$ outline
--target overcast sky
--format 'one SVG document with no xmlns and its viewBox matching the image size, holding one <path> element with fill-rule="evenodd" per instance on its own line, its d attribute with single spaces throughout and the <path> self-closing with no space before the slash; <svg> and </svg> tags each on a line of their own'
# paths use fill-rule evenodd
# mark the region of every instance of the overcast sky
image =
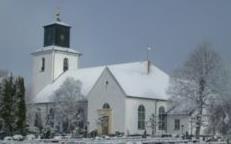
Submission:
<svg viewBox="0 0 231 144">
<path fill-rule="evenodd" d="M 85 67 L 145 60 L 147 47 L 152 47 L 150 54 L 150 58 L 152 62 L 165 72 L 170 73 L 182 64 L 193 49 L 198 46 L 201 42 L 206 41 L 211 43 L 213 48 L 217 50 L 226 62 L 231 62 L 230 54 L 231 54 L 231 0 L 0 0 L 0 69 L 5 69 L 17 74 L 24 76 L 28 83 L 31 79 L 32 59 L 30 53 L 43 46 L 43 28 L 42 26 L 54 21 L 57 6 L 61 9 L 61 19 L 72 26 L 71 33 L 71 47 L 84 54 L 80 60 L 81 67 Z"/>
</svg>

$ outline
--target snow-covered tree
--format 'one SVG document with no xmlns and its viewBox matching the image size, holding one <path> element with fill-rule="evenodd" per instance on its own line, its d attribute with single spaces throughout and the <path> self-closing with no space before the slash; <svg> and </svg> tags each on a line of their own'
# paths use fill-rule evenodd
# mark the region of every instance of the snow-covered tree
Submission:
<svg viewBox="0 0 231 144">
<path fill-rule="evenodd" d="M 25 132 L 26 122 L 26 117 L 25 112 L 26 114 L 25 100 L 25 96 L 24 81 L 22 77 L 19 77 L 15 79 L 12 74 L 10 76 L 6 77 L 2 80 L 0 94 L 1 92 L 0 111 L 0 118 L 2 122 L 2 127 L 6 134 L 11 135 L 15 133 L 21 133 Z"/>
<path fill-rule="evenodd" d="M 152 134 L 153 137 L 156 133 L 156 128 L 158 124 L 157 120 L 157 116 L 156 118 L 155 114 L 151 114 L 151 115 L 148 121 L 147 122 L 147 126 L 151 128 Z"/>
<path fill-rule="evenodd" d="M 24 79 L 22 77 L 18 77 L 15 82 L 16 87 L 15 100 L 16 105 L 15 114 L 16 127 L 16 131 L 17 131 L 22 134 L 25 134 L 26 122 L 26 109 L 25 98 L 25 94 Z"/>
<path fill-rule="evenodd" d="M 212 49 L 211 49 L 207 43 L 203 43 L 196 49 L 193 52 L 185 63 L 182 68 L 178 69 L 171 77 L 169 92 L 172 96 L 172 100 L 176 102 L 190 101 L 191 105 L 194 109 L 196 114 L 195 119 L 196 117 L 196 133 L 195 133 L 197 137 L 200 135 L 202 123 L 203 124 L 205 113 L 208 109 L 210 99 L 217 95 L 220 95 L 221 88 L 223 84 L 219 82 L 223 76 L 221 73 L 223 69 L 223 65 L 220 56 Z"/>
<path fill-rule="evenodd" d="M 81 82 L 72 78 L 67 78 L 60 87 L 55 93 L 54 102 L 54 120 L 55 125 L 58 126 L 61 131 L 66 132 L 70 132 L 77 128 L 83 120 L 82 115 L 83 111 L 80 104 L 83 99 L 84 101 L 84 98 L 82 94 L 81 93 Z"/>
<path fill-rule="evenodd" d="M 14 112 L 15 105 L 14 101 L 15 91 L 15 87 L 14 82 L 12 74 L 9 78 L 4 79 L 3 83 L 2 98 L 1 115 L 2 120 L 3 118 L 4 127 L 3 127 L 5 132 L 9 135 L 12 135 L 14 131 L 15 127 L 14 118 L 15 110 Z"/>
<path fill-rule="evenodd" d="M 224 69 L 223 74 L 222 72 L 222 77 L 219 78 L 223 80 L 219 80 L 221 84 L 217 85 L 218 89 L 220 89 L 219 95 L 210 100 L 209 111 L 209 123 L 208 132 L 215 134 L 219 133 L 224 135 L 231 134 L 231 110 L 230 112 L 231 106 L 231 69 Z"/>
<path fill-rule="evenodd" d="M 7 75 L 7 72 L 6 72 L 2 70 L 0 70 L 0 132 L 3 128 L 3 120 L 1 115 L 3 106 L 3 90 L 4 84 L 3 81 L 4 83 L 4 79 Z"/>
</svg>

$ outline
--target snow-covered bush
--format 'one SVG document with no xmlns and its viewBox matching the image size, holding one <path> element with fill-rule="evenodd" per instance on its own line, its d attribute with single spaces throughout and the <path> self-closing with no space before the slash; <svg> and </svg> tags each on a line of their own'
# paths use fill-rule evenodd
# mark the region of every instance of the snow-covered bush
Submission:
<svg viewBox="0 0 231 144">
<path fill-rule="evenodd" d="M 98 136 L 97 137 L 96 135 L 95 140 L 103 140 L 103 138 Z"/>
<path fill-rule="evenodd" d="M 39 128 L 30 126 L 30 127 L 27 128 L 28 133 L 38 134 L 39 132 Z"/>
<path fill-rule="evenodd" d="M 69 135 L 65 135 L 64 138 L 65 139 L 71 139 L 72 135 L 70 133 Z"/>
<path fill-rule="evenodd" d="M 28 140 L 32 140 L 36 138 L 35 135 L 31 134 L 28 135 L 27 134 L 25 139 Z"/>
<path fill-rule="evenodd" d="M 57 140 L 61 140 L 65 138 L 62 136 L 54 136 L 53 140 L 54 139 Z"/>
<path fill-rule="evenodd" d="M 5 136 L 7 137 L 4 137 L 4 141 L 8 141 L 13 140 L 13 138 L 9 136 Z"/>
<path fill-rule="evenodd" d="M 49 127 L 47 127 L 43 129 L 41 134 L 41 138 L 46 139 L 52 138 L 54 136 L 55 130 L 56 129 Z"/>
<path fill-rule="evenodd" d="M 20 141 L 24 140 L 23 139 L 23 136 L 18 134 L 19 135 L 14 135 L 13 138 L 13 140 Z"/>
</svg>

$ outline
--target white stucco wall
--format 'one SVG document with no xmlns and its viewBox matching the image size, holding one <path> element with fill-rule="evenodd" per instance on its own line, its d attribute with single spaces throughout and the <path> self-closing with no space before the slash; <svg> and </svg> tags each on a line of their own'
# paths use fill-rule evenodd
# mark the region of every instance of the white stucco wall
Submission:
<svg viewBox="0 0 231 144">
<path fill-rule="evenodd" d="M 79 54 L 70 53 L 61 51 L 55 51 L 54 60 L 54 73 L 53 78 L 55 79 L 63 73 L 63 62 L 64 58 L 68 58 L 69 65 L 69 69 L 67 70 L 71 70 L 78 69 L 79 67 Z"/>
<path fill-rule="evenodd" d="M 188 114 L 174 114 L 168 115 L 168 133 L 170 133 L 174 135 L 181 135 L 186 133 L 187 132 L 191 135 L 195 135 L 196 131 L 196 119 L 195 121 L 196 116 L 196 112 L 195 112 L 190 115 Z M 207 130 L 208 123 L 207 116 L 205 115 L 203 115 L 203 120 L 202 118 L 203 123 L 201 127 L 201 130 L 200 134 L 202 135 L 206 134 Z M 175 119 L 180 119 L 180 130 L 175 130 Z M 182 125 L 184 125 L 183 127 L 182 129 Z"/>
<path fill-rule="evenodd" d="M 97 129 L 97 123 L 98 115 L 97 111 L 98 109 L 102 109 L 104 103 L 108 103 L 110 106 L 112 110 L 112 129 L 111 133 L 115 133 L 116 131 L 123 132 L 124 132 L 125 128 L 125 96 L 123 92 L 115 80 L 112 76 L 108 69 L 105 69 L 93 88 L 90 92 L 88 96 L 88 111 L 89 131 L 91 131 Z M 108 81 L 108 85 L 106 85 L 105 81 Z"/>
<path fill-rule="evenodd" d="M 52 81 L 52 69 L 51 64 L 52 66 L 52 56 L 51 52 L 44 52 L 44 53 L 33 55 L 32 72 L 32 96 L 34 96 L 48 84 Z M 44 71 L 41 71 L 42 63 L 42 58 L 45 58 L 45 67 Z"/>
<path fill-rule="evenodd" d="M 125 120 L 126 118 L 125 126 L 126 124 L 126 132 L 129 132 L 129 134 L 143 134 L 144 132 L 144 130 L 142 130 L 138 129 L 138 109 L 139 105 L 144 105 L 145 109 L 145 121 L 149 121 L 150 118 L 152 114 L 154 114 L 158 116 L 158 110 L 162 105 L 165 109 L 166 112 L 167 108 L 167 102 L 165 101 L 160 101 L 152 99 L 145 99 L 137 98 L 131 97 L 133 98 L 127 97 L 126 100 L 126 109 L 125 114 L 126 112 Z M 158 130 L 158 127 L 156 127 L 156 134 L 163 133 L 162 131 Z M 151 134 L 151 128 L 149 127 L 147 127 L 147 133 L 150 134 Z"/>
<path fill-rule="evenodd" d="M 172 134 L 173 135 L 181 135 L 186 133 L 187 130 L 188 134 L 191 134 L 190 121 L 190 117 L 187 115 L 168 115 L 168 120 L 167 118 L 168 124 L 167 129 L 168 127 L 168 133 Z M 180 129 L 176 130 L 175 127 L 175 119 L 179 119 L 180 121 Z"/>
<path fill-rule="evenodd" d="M 69 64 L 69 70 L 77 69 L 79 65 L 79 54 L 73 53 L 67 51 L 49 50 L 43 50 L 45 51 L 35 53 L 33 54 L 32 73 L 32 96 L 34 96 L 46 86 L 58 77 L 63 73 L 63 62 L 64 58 L 68 58 Z M 42 63 L 42 58 L 45 58 L 45 70 L 43 71 L 41 71 Z"/>
</svg>

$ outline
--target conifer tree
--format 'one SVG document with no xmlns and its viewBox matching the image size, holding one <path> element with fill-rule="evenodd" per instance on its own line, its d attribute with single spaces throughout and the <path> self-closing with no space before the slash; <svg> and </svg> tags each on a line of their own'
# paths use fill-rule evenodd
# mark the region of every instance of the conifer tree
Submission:
<svg viewBox="0 0 231 144">
<path fill-rule="evenodd" d="M 14 100 L 15 88 L 13 80 L 13 76 L 11 74 L 11 76 L 3 81 L 2 99 L 2 103 L 1 116 L 4 124 L 4 128 L 5 132 L 9 135 L 11 135 L 13 134 L 14 126 L 14 108 L 13 110 Z"/>
<path fill-rule="evenodd" d="M 24 79 L 22 77 L 18 77 L 16 80 L 15 84 L 16 86 L 16 115 L 15 113 L 16 120 L 16 125 L 17 131 L 21 133 L 22 134 L 26 133 L 25 132 L 26 122 L 26 113 L 25 98 L 25 94 Z"/>
</svg>

